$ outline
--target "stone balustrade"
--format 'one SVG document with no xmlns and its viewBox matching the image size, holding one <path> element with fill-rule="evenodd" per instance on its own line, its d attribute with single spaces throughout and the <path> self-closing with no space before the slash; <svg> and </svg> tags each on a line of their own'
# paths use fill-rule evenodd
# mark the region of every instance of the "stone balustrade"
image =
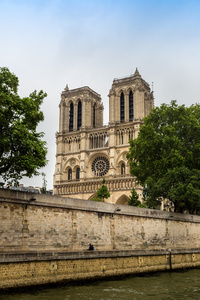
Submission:
<svg viewBox="0 0 200 300">
<path fill-rule="evenodd" d="M 102 179 L 100 179 L 95 181 L 93 180 L 85 182 L 83 181 L 77 181 L 61 182 L 58 186 L 58 184 L 55 186 L 57 195 L 68 195 L 80 193 L 95 193 L 101 185 L 102 181 Z M 110 192 L 120 190 L 131 190 L 135 185 L 135 178 L 131 177 L 125 177 L 127 176 L 121 177 L 122 176 L 111 179 L 107 179 L 106 182 L 107 187 Z"/>
</svg>

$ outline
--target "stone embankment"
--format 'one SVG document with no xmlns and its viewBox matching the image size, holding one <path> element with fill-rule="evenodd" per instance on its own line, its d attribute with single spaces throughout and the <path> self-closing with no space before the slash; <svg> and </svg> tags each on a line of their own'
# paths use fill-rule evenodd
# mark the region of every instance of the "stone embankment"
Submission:
<svg viewBox="0 0 200 300">
<path fill-rule="evenodd" d="M 36 194 L 32 194 L 0 189 L 0 231 L 1 235 L 0 244 L 0 288 L 5 289 L 15 287 L 54 283 L 66 281 L 105 277 L 173 269 L 200 266 L 200 216 L 178 214 L 146 209 L 81 200 Z M 93 243 L 97 251 L 87 251 L 88 243 Z"/>
</svg>

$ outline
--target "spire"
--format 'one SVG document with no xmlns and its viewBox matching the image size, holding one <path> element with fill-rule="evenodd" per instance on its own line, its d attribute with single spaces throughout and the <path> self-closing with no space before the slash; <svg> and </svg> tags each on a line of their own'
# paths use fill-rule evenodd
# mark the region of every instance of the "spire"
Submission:
<svg viewBox="0 0 200 300">
<path fill-rule="evenodd" d="M 141 76 L 137 68 L 136 68 L 135 72 L 133 76 L 136 77 L 140 77 L 141 79 Z"/>
<path fill-rule="evenodd" d="M 69 88 L 67 83 L 66 86 L 64 90 L 67 92 L 69 91 Z"/>
</svg>

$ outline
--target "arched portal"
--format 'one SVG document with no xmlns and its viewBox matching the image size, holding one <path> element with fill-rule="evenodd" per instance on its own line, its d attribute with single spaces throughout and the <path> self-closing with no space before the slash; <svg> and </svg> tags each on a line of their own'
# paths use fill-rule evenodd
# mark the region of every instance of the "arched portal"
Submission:
<svg viewBox="0 0 200 300">
<path fill-rule="evenodd" d="M 128 201 L 129 197 L 127 195 L 123 195 L 119 197 L 116 203 L 116 204 L 127 205 L 128 205 Z"/>
</svg>

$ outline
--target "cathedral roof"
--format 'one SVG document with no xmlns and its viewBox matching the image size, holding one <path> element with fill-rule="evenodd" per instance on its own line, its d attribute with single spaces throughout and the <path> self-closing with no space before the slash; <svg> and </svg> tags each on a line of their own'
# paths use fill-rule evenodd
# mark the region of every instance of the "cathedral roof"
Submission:
<svg viewBox="0 0 200 300">
<path fill-rule="evenodd" d="M 140 77 L 141 79 L 141 76 L 137 68 L 136 68 L 135 72 L 133 76 L 136 77 Z"/>
<path fill-rule="evenodd" d="M 67 84 L 63 92 L 62 91 L 62 95 L 67 96 L 71 96 L 82 95 L 87 93 L 91 94 L 96 97 L 99 98 L 101 98 L 100 94 L 97 93 L 93 90 L 87 86 L 86 86 L 79 88 L 73 89 L 69 89 L 68 85 Z"/>
<path fill-rule="evenodd" d="M 135 81 L 136 79 L 140 79 L 144 85 L 148 87 L 148 88 L 150 87 L 148 83 L 142 78 L 137 68 L 136 67 L 135 73 L 132 75 L 127 77 L 119 78 L 115 78 L 113 81 L 113 85 L 126 83 L 127 81 L 127 83 L 131 81 Z"/>
</svg>

